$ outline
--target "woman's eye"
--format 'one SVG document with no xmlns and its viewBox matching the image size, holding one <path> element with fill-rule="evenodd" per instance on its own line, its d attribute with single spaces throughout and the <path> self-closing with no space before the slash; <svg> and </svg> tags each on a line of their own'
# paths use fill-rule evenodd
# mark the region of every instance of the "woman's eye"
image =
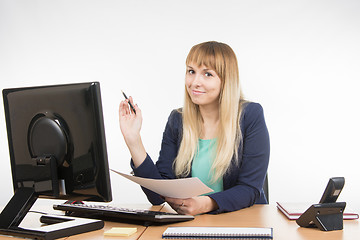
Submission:
<svg viewBox="0 0 360 240">
<path fill-rule="evenodd" d="M 207 72 L 206 71 L 205 76 L 209 77 L 213 76 L 211 73 Z"/>
<path fill-rule="evenodd" d="M 189 75 L 190 74 L 194 74 L 196 72 L 193 70 L 188 70 Z"/>
</svg>

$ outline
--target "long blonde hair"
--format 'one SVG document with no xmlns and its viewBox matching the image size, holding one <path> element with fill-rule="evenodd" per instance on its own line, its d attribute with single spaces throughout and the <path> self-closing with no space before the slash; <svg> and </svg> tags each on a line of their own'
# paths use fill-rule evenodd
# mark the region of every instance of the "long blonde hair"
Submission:
<svg viewBox="0 0 360 240">
<path fill-rule="evenodd" d="M 219 99 L 219 113 L 220 119 L 217 131 L 217 144 L 216 155 L 211 168 L 213 174 L 212 181 L 215 182 L 227 172 L 233 158 L 237 163 L 238 157 L 238 149 L 242 141 L 242 136 L 240 126 L 240 118 L 242 110 L 243 95 L 240 86 L 238 64 L 235 53 L 229 46 L 223 43 L 211 41 L 198 44 L 192 47 L 186 59 L 186 65 L 195 64 L 198 66 L 205 66 L 215 71 L 221 81 L 221 89 Z M 177 177 L 183 177 L 189 175 L 191 170 L 192 161 L 198 150 L 198 141 L 200 137 L 202 126 L 202 118 L 199 110 L 199 106 L 193 103 L 185 87 L 185 94 L 184 105 L 182 110 L 183 122 L 183 127 L 182 138 L 178 154 L 173 165 L 175 173 Z"/>
</svg>

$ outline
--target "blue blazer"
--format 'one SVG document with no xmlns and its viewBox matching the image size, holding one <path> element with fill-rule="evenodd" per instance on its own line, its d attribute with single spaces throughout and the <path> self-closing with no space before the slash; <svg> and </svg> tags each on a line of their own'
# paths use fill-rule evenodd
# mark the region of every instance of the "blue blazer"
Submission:
<svg viewBox="0 0 360 240">
<path fill-rule="evenodd" d="M 239 155 L 238 164 L 235 164 L 233 160 L 229 172 L 223 176 L 223 187 L 224 191 L 207 195 L 216 202 L 219 208 L 211 213 L 217 213 L 233 211 L 251 206 L 256 203 L 263 204 L 267 203 L 263 190 L 263 186 L 268 167 L 270 150 L 269 136 L 264 117 L 263 110 L 259 103 L 246 103 L 240 125 L 243 137 L 243 142 L 238 151 Z M 136 176 L 147 178 L 162 179 L 176 179 L 172 166 L 173 162 L 177 155 L 181 141 L 182 127 L 182 114 L 177 110 L 173 110 L 170 115 L 163 134 L 162 144 L 158 160 L 155 165 L 149 155 L 139 167 L 135 168 L 131 160 L 131 165 Z M 143 190 L 150 202 L 155 205 L 161 204 L 165 201 L 159 195 L 143 187 Z"/>
</svg>

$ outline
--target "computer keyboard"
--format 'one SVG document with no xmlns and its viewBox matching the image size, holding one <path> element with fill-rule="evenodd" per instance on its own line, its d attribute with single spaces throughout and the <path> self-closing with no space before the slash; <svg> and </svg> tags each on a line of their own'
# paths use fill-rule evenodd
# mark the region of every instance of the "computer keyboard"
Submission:
<svg viewBox="0 0 360 240">
<path fill-rule="evenodd" d="M 170 213 L 140 209 L 120 208 L 108 205 L 98 205 L 65 203 L 63 204 L 57 204 L 53 205 L 54 210 L 59 210 L 66 211 L 68 214 L 73 213 L 77 216 L 80 216 L 96 218 L 105 218 L 107 217 L 114 220 L 129 220 L 140 221 L 147 224 L 152 223 L 165 223 L 186 221 L 193 220 L 194 216 L 189 215 L 185 215 L 174 213 Z"/>
</svg>

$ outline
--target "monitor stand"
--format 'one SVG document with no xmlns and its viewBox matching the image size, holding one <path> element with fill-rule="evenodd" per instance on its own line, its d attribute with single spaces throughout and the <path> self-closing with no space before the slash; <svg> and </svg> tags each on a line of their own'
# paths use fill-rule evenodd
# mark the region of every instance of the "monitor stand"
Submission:
<svg viewBox="0 0 360 240">
<path fill-rule="evenodd" d="M 98 220 L 83 218 L 79 218 L 67 216 L 57 216 L 45 215 L 40 218 L 40 222 L 48 224 L 37 228 L 29 228 L 19 227 L 19 225 L 37 199 L 38 197 L 33 188 L 22 187 L 18 189 L 12 198 L 0 214 L 0 235 L 9 235 L 19 237 L 42 239 L 48 240 L 53 239 L 60 238 L 96 230 L 103 228 L 104 224 L 103 220 Z"/>
</svg>

